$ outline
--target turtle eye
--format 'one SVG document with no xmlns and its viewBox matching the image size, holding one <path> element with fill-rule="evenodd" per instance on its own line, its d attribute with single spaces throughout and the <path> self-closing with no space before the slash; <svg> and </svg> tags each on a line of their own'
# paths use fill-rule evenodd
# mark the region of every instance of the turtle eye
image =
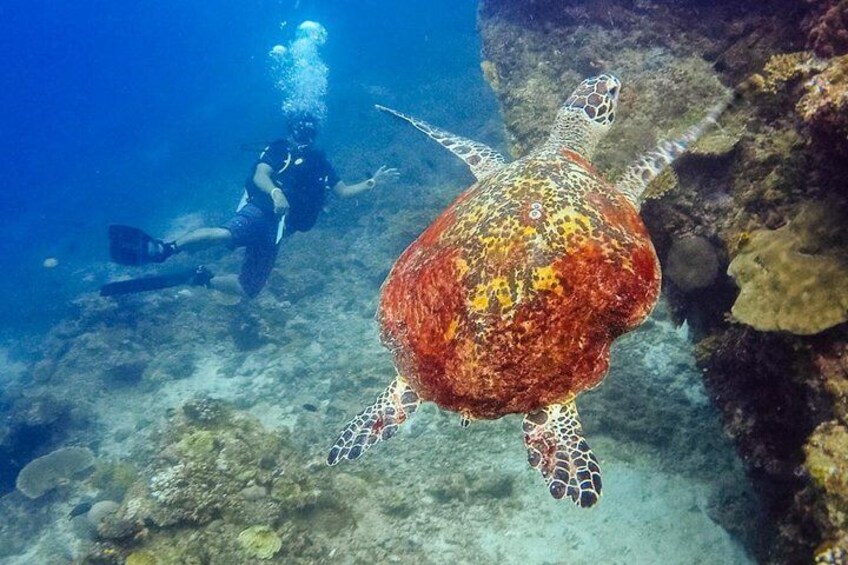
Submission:
<svg viewBox="0 0 848 565">
<path fill-rule="evenodd" d="M 616 86 L 614 86 L 608 90 L 608 94 L 613 97 L 617 96 L 618 91 L 618 87 Z"/>
</svg>

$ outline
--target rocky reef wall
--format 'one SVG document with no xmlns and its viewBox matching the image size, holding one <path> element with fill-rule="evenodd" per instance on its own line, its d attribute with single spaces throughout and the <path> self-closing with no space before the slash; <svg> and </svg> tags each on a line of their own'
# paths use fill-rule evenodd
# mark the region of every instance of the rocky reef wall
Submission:
<svg viewBox="0 0 848 565">
<path fill-rule="evenodd" d="M 692 124 L 732 88 L 741 95 L 720 120 L 720 128 L 703 139 L 651 188 L 655 196 L 642 209 L 665 270 L 664 290 L 678 323 L 686 319 L 693 333 L 706 385 L 766 504 L 773 530 L 755 551 L 760 560 L 777 563 L 836 562 L 846 547 L 846 419 L 848 284 L 848 241 L 845 237 L 848 134 L 848 57 L 848 2 L 842 0 L 753 3 L 662 0 L 480 0 L 479 26 L 483 41 L 481 71 L 499 98 L 511 152 L 521 156 L 542 141 L 557 109 L 582 77 L 613 71 L 624 83 L 615 131 L 600 145 L 595 165 L 611 180 L 655 142 Z"/>
</svg>

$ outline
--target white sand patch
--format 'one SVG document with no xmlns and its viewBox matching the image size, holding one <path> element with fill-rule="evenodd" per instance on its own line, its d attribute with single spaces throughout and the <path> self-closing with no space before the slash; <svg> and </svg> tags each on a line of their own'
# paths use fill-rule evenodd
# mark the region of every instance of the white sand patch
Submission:
<svg viewBox="0 0 848 565">
<path fill-rule="evenodd" d="M 485 523 L 477 528 L 482 549 L 495 562 L 504 564 L 551 563 L 567 563 L 571 565 L 660 563 L 713 564 L 753 563 L 724 529 L 712 522 L 703 509 L 710 487 L 685 478 L 662 473 L 648 467 L 628 465 L 613 460 L 604 463 L 605 488 L 603 497 L 596 508 L 580 509 L 567 502 L 556 501 L 546 495 L 541 480 L 534 480 L 532 485 L 521 481 L 515 494 L 525 509 L 509 516 L 496 529 Z"/>
<path fill-rule="evenodd" d="M 465 440 L 455 441 L 455 434 L 428 430 L 423 438 L 401 433 L 397 445 L 381 447 L 395 453 L 376 455 L 370 463 L 338 470 L 363 479 L 364 488 L 384 489 L 383 493 L 371 492 L 353 502 L 357 513 L 357 527 L 350 535 L 352 545 L 339 548 L 339 557 L 355 560 L 349 548 L 386 547 L 388 560 L 425 556 L 435 563 L 561 564 L 575 565 L 620 564 L 745 564 L 753 562 L 738 543 L 706 514 L 706 504 L 714 486 L 678 475 L 661 472 L 658 462 L 645 457 L 637 463 L 627 463 L 611 458 L 602 459 L 605 492 L 596 507 L 582 510 L 568 501 L 556 501 L 549 496 L 541 478 L 527 466 L 521 441 L 491 441 L 493 433 L 515 426 L 494 424 L 495 429 L 472 434 Z M 437 500 L 430 494 L 449 475 L 473 476 L 484 459 L 491 463 L 486 476 L 514 478 L 511 493 L 500 498 L 482 496 L 469 491 L 450 500 Z M 412 501 L 412 516 L 399 518 L 386 511 L 386 488 L 412 499 L 418 487 L 426 493 Z M 595 438 L 604 453 L 615 452 L 616 442 Z M 385 484 L 367 484 L 367 477 L 382 472 Z M 427 438 L 440 444 L 429 450 L 426 445 Z M 400 446 L 400 442 L 419 442 L 418 446 Z M 451 452 L 456 455 L 449 460 L 440 456 Z M 468 480 L 468 488 L 478 488 Z"/>
<path fill-rule="evenodd" d="M 97 413 L 101 424 L 109 431 L 99 449 L 100 455 L 123 456 L 130 455 L 140 442 L 147 442 L 145 433 L 137 436 L 136 432 L 161 425 L 168 411 L 178 408 L 190 399 L 202 396 L 225 398 L 230 402 L 238 398 L 240 392 L 249 386 L 249 378 L 229 375 L 223 368 L 224 360 L 213 354 L 209 354 L 197 360 L 197 368 L 189 378 L 165 381 L 152 392 L 143 386 L 128 388 L 122 387 L 106 390 L 97 402 Z"/>
</svg>

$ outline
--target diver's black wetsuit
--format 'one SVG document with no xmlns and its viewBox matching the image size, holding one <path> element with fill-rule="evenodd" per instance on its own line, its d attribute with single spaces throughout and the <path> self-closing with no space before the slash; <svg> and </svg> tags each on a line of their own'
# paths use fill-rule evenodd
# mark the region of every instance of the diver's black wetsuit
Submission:
<svg viewBox="0 0 848 565">
<path fill-rule="evenodd" d="M 340 180 L 323 152 L 311 146 L 299 147 L 285 140 L 277 140 L 269 145 L 261 154 L 256 164 L 265 163 L 273 169 L 271 177 L 275 185 L 282 190 L 290 206 L 285 218 L 285 233 L 307 231 L 313 227 L 324 204 L 327 191 L 337 184 Z M 269 195 L 258 188 L 253 181 L 254 166 L 245 184 L 249 201 L 223 227 L 232 233 L 234 247 L 246 246 L 246 253 L 239 280 L 245 294 L 251 297 L 256 296 L 266 283 L 274 264 L 278 250 L 276 239 L 278 219 L 273 213 L 273 203 Z"/>
</svg>

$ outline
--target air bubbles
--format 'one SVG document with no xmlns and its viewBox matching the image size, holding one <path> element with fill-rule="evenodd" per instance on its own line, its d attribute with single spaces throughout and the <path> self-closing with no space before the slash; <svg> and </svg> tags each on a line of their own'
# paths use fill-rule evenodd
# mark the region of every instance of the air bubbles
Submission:
<svg viewBox="0 0 848 565">
<path fill-rule="evenodd" d="M 297 39 L 306 39 L 319 46 L 323 45 L 327 41 L 328 35 L 327 30 L 320 23 L 307 20 L 300 24 L 297 29 Z"/>
<path fill-rule="evenodd" d="M 287 46 L 277 44 L 269 51 L 270 71 L 276 87 L 283 95 L 281 107 L 286 115 L 301 113 L 315 116 L 322 120 L 326 114 L 325 98 L 328 81 L 328 68 L 319 55 L 319 47 L 325 44 L 328 38 L 327 30 L 318 22 L 304 21 L 296 28 L 295 37 Z"/>
</svg>

